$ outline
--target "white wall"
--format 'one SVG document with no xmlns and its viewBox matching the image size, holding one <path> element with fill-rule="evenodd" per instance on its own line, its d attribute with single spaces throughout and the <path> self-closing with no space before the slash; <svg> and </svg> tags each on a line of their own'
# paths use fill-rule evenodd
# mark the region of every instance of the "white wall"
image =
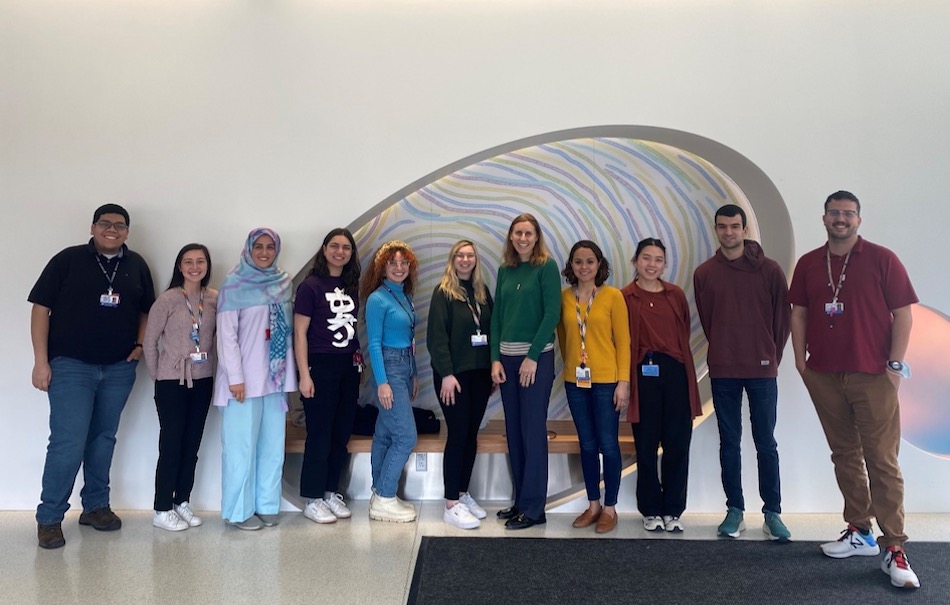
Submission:
<svg viewBox="0 0 950 605">
<path fill-rule="evenodd" d="M 347 224 L 391 193 L 442 165 L 506 141 L 565 128 L 604 124 L 639 124 L 684 130 L 722 142 L 754 161 L 771 177 L 789 204 L 798 254 L 822 244 L 821 201 L 833 189 L 852 189 L 864 202 L 862 234 L 899 252 L 924 303 L 950 313 L 950 288 L 944 276 L 948 207 L 937 198 L 944 190 L 943 164 L 950 155 L 950 75 L 945 67 L 950 6 L 945 2 L 638 0 L 409 1 L 385 0 L 293 1 L 149 0 L 6 0 L 0 4 L 0 186 L 7 256 L 0 310 L 3 421 L 0 425 L 0 509 L 32 509 L 37 502 L 48 428 L 46 395 L 32 389 L 27 293 L 49 257 L 64 246 L 85 241 L 93 208 L 113 200 L 131 209 L 133 229 L 128 243 L 151 262 L 158 286 L 166 284 L 175 253 L 183 243 L 198 239 L 211 247 L 219 280 L 236 258 L 248 228 L 266 223 L 284 236 L 283 266 L 294 272 L 304 265 L 328 228 Z M 786 511 L 838 511 L 841 505 L 822 435 L 800 380 L 787 362 L 780 378 L 780 439 Z M 144 367 L 121 424 L 113 474 L 113 507 L 150 509 L 158 428 Z M 902 455 L 909 511 L 950 511 L 949 463 L 905 446 Z M 722 510 L 714 424 L 708 422 L 695 437 L 689 510 Z M 219 422 L 211 414 L 194 499 L 197 508 L 219 508 Z M 756 509 L 753 455 L 747 459 L 749 509 Z"/>
</svg>

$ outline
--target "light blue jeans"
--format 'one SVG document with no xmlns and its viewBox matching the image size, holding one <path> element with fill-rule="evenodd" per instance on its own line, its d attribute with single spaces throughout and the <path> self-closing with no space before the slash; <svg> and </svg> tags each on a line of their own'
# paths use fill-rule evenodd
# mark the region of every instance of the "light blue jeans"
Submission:
<svg viewBox="0 0 950 605">
<path fill-rule="evenodd" d="M 222 495 L 221 514 L 225 520 L 237 523 L 247 520 L 256 513 L 274 515 L 279 513 L 281 498 L 281 482 L 284 458 L 286 421 L 283 409 L 285 393 L 273 393 L 261 397 L 247 398 L 241 404 L 232 398 L 222 410 Z"/>
<path fill-rule="evenodd" d="M 414 365 L 410 349 L 399 349 L 383 347 L 382 352 L 386 376 L 393 393 L 393 404 L 390 410 L 383 408 L 377 396 L 375 402 L 380 412 L 376 422 L 371 451 L 371 461 L 373 486 L 377 495 L 388 498 L 396 496 L 399 481 L 402 471 L 412 452 L 417 440 L 417 433 L 410 398 Z"/>
<path fill-rule="evenodd" d="M 120 416 L 135 381 L 137 361 L 123 361 L 107 365 L 89 364 L 69 357 L 57 357 L 50 361 L 51 377 L 48 393 L 50 408 L 50 435 L 42 481 L 41 502 L 37 509 L 36 519 L 39 524 L 53 524 L 63 520 L 80 466 L 83 466 L 84 484 L 81 493 L 83 510 L 89 512 L 110 506 L 109 477 Z"/>
</svg>

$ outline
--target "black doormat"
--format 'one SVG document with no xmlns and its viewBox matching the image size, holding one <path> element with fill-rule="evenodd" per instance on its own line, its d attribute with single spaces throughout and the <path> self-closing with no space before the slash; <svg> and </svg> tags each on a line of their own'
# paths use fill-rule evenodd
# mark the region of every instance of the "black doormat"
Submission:
<svg viewBox="0 0 950 605">
<path fill-rule="evenodd" d="M 660 539 L 586 539 L 422 537 L 407 605 L 592 604 L 628 605 L 632 604 L 829 605 L 869 605 L 903 603 L 950 604 L 950 543 L 908 543 L 908 557 L 923 586 L 917 590 L 895 589 L 880 568 L 881 556 L 833 560 L 820 553 L 818 542 L 791 542 Z"/>
</svg>

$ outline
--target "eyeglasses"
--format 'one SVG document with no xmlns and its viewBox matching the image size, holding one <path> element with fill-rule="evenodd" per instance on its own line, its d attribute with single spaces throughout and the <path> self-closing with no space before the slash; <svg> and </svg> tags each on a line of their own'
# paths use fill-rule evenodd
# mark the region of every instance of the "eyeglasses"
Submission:
<svg viewBox="0 0 950 605">
<path fill-rule="evenodd" d="M 392 268 L 405 268 L 409 267 L 410 263 L 408 260 L 396 260 L 395 259 L 387 261 L 387 265 Z"/>
<path fill-rule="evenodd" d="M 833 218 L 837 218 L 843 216 L 846 218 L 853 218 L 858 216 L 858 212 L 853 210 L 842 210 L 830 209 L 825 212 L 826 215 Z"/>
<path fill-rule="evenodd" d="M 457 253 L 453 256 L 457 259 L 462 260 L 474 260 L 477 256 L 473 253 Z"/>
<path fill-rule="evenodd" d="M 114 223 L 110 221 L 106 220 L 101 220 L 94 223 L 96 226 L 105 231 L 111 229 L 109 228 L 113 228 L 117 231 L 120 232 L 128 231 L 129 227 L 127 224 L 119 222 Z"/>
</svg>

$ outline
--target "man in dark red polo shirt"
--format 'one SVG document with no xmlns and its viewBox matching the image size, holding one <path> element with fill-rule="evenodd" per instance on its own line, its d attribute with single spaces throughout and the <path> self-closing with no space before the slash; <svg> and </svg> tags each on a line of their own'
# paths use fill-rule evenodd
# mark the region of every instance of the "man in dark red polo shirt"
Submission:
<svg viewBox="0 0 950 605">
<path fill-rule="evenodd" d="M 908 345 L 912 322 L 910 305 L 919 302 L 903 264 L 891 250 L 867 241 L 856 234 L 861 222 L 859 201 L 851 192 L 839 191 L 825 199 L 823 222 L 828 234 L 827 244 L 804 255 L 796 266 L 788 296 L 792 306 L 791 333 L 796 366 L 810 394 L 832 453 L 836 476 L 844 501 L 844 517 L 848 524 L 840 539 L 820 546 L 828 557 L 877 556 L 882 545 L 886 550 L 881 566 L 896 587 L 917 588 L 920 584 L 904 553 L 903 481 L 898 462 L 900 427 L 898 388 L 902 377 L 909 377 L 909 368 L 903 361 Z M 883 535 L 875 541 L 870 517 L 875 516 Z"/>
</svg>

